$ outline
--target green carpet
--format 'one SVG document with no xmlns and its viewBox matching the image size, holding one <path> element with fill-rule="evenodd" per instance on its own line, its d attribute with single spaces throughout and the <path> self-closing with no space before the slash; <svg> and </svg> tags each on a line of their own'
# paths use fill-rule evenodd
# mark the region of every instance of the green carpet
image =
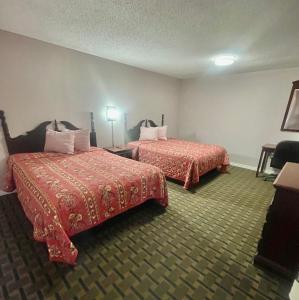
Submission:
<svg viewBox="0 0 299 300">
<path fill-rule="evenodd" d="M 151 201 L 116 218 L 103 225 L 76 236 L 73 240 L 79 251 L 77 266 L 73 267 L 48 262 L 47 252 L 44 244 L 32 241 L 32 227 L 26 219 L 15 194 L 0 197 L 0 299 L 220 299 L 287 299 L 291 282 L 256 267 L 252 263 L 267 209 L 274 193 L 272 183 L 255 178 L 254 172 L 240 168 L 232 167 L 229 174 L 210 173 L 203 178 L 200 185 L 191 192 L 172 182 L 168 182 L 170 206 L 165 210 Z"/>
</svg>

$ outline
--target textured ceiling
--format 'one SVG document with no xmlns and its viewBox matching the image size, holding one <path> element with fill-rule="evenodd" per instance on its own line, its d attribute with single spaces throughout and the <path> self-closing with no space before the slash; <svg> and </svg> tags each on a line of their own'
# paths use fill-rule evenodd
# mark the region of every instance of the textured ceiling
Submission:
<svg viewBox="0 0 299 300">
<path fill-rule="evenodd" d="M 299 0 L 293 0 L 0 0 L 0 28 L 9 31 L 127 64 L 149 70 L 181 78 L 221 72 L 245 72 L 276 68 L 299 66 Z M 211 58 L 216 55 L 230 53 L 237 55 L 239 59 L 233 66 L 221 68 L 212 65 Z"/>
</svg>

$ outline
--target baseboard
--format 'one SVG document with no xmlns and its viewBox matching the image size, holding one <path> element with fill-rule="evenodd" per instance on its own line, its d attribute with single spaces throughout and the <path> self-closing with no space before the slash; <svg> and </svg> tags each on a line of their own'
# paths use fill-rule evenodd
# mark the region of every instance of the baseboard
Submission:
<svg viewBox="0 0 299 300">
<path fill-rule="evenodd" d="M 257 167 L 256 166 L 252 166 L 244 164 L 237 163 L 233 162 L 230 162 L 230 165 L 238 167 L 247 169 L 255 171 L 257 170 Z M 275 170 L 269 167 L 267 167 L 264 173 L 265 174 L 269 175 L 274 173 L 274 174 L 278 173 L 274 171 Z"/>
<path fill-rule="evenodd" d="M 256 166 L 252 166 L 244 164 L 237 163 L 233 162 L 230 162 L 230 165 L 238 167 L 247 169 L 251 170 L 256 171 Z"/>
</svg>

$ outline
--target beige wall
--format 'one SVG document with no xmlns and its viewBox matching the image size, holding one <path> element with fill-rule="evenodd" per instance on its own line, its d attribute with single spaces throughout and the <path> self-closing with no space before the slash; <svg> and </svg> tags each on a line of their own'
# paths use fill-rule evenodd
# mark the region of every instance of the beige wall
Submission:
<svg viewBox="0 0 299 300">
<path fill-rule="evenodd" d="M 280 127 L 291 88 L 291 82 L 299 79 L 299 68 L 267 71 L 251 73 L 179 80 L 103 59 L 14 34 L 0 31 L 0 108 L 5 110 L 12 137 L 32 128 L 43 120 L 62 119 L 69 120 L 82 127 L 89 127 L 88 112 L 93 111 L 96 117 L 96 128 L 99 145 L 105 146 L 111 144 L 111 133 L 110 128 L 104 117 L 105 106 L 111 104 L 116 105 L 121 113 L 129 112 L 129 127 L 142 118 L 150 117 L 159 123 L 161 112 L 166 113 L 166 122 L 169 126 L 171 136 L 176 136 L 178 131 L 181 138 L 224 145 L 228 150 L 232 162 L 256 167 L 262 144 L 269 142 L 276 143 L 285 139 L 299 139 L 299 134 L 281 132 Z M 0 178 L 2 174 L 7 155 L 2 133 L 0 128 Z M 116 143 L 123 143 L 123 122 L 122 118 L 115 124 Z"/>
<path fill-rule="evenodd" d="M 262 144 L 267 143 L 276 143 L 284 139 L 299 140 L 299 134 L 281 132 L 280 128 L 292 85 L 292 81 L 299 80 L 299 68 L 288 69 L 259 72 L 206 78 L 198 78 L 181 81 L 181 97 L 179 109 L 179 137 L 210 143 L 216 143 L 225 146 L 228 150 L 232 162 L 256 167 Z"/>
<path fill-rule="evenodd" d="M 5 111 L 11 135 L 15 136 L 23 133 L 43 121 L 56 119 L 61 120 L 68 120 L 81 127 L 89 127 L 89 112 L 94 111 L 96 118 L 96 126 L 98 142 L 101 145 L 111 145 L 111 130 L 104 116 L 105 105 L 111 104 L 116 105 L 121 113 L 128 112 L 130 126 L 142 118 L 150 118 L 160 123 L 161 113 L 165 113 L 166 122 L 169 126 L 170 135 L 177 136 L 177 122 L 178 91 L 179 87 L 178 80 L 172 78 L 92 56 L 32 39 L 6 32 L 0 30 L 0 108 Z M 2 133 L 0 130 L 0 177 L 3 173 L 3 169 L 7 155 Z M 122 117 L 115 125 L 115 135 L 116 143 L 123 143 L 123 122 Z"/>
</svg>

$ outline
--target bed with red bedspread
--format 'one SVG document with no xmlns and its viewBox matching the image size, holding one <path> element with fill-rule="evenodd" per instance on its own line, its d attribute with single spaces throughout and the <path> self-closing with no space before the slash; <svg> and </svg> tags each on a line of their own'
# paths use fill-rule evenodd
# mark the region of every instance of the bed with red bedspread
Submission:
<svg viewBox="0 0 299 300">
<path fill-rule="evenodd" d="M 133 141 L 128 144 L 133 149 L 133 157 L 137 160 L 159 167 L 167 177 L 175 179 L 184 182 L 184 188 L 188 189 L 194 184 L 198 183 L 201 176 L 211 170 L 218 168 L 225 172 L 229 164 L 229 160 L 227 152 L 223 147 L 217 145 L 205 144 L 181 140 L 171 138 L 167 140 L 151 141 Z"/>
<path fill-rule="evenodd" d="M 11 191 L 16 188 L 19 199 L 26 215 L 33 225 L 34 238 L 47 244 L 50 260 L 72 264 L 75 263 L 78 252 L 70 239 L 71 236 L 95 226 L 117 215 L 150 199 L 154 199 L 165 208 L 168 204 L 168 197 L 165 177 L 159 168 L 117 156 L 99 148 L 91 148 L 90 152 L 83 152 L 72 155 L 42 152 L 17 154 L 11 155 L 8 160 L 8 172 L 6 178 L 6 191 Z"/>
</svg>

